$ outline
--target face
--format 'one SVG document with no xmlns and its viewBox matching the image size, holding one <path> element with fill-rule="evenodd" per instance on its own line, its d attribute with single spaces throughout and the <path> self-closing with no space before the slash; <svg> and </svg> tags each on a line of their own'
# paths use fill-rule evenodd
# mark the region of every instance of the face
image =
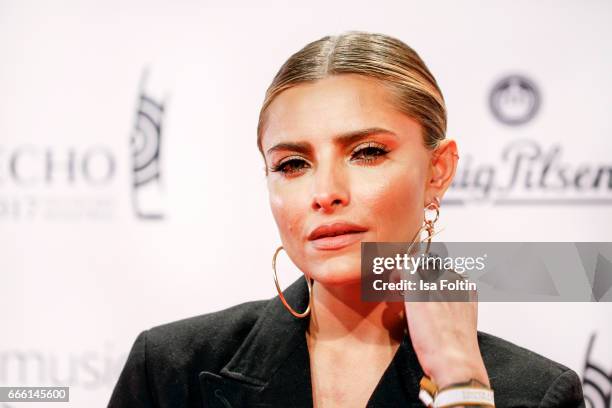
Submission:
<svg viewBox="0 0 612 408">
<path fill-rule="evenodd" d="M 320 283 L 334 285 L 359 282 L 360 276 L 360 241 L 410 241 L 422 224 L 425 206 L 436 196 L 441 197 L 454 173 L 454 162 L 432 163 L 432 152 L 424 146 L 421 126 L 418 122 L 395 109 L 389 92 L 377 81 L 358 74 L 330 76 L 318 81 L 292 87 L 279 94 L 268 107 L 261 141 L 268 171 L 267 180 L 271 209 L 280 233 L 282 244 L 288 255 L 298 268 Z M 445 147 L 444 151 L 457 151 L 453 143 L 450 149 Z"/>
</svg>

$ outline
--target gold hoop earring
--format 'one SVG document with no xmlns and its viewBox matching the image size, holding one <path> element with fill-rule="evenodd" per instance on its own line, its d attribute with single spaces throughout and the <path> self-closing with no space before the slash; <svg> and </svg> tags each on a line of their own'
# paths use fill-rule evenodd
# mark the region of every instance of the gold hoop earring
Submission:
<svg viewBox="0 0 612 408">
<path fill-rule="evenodd" d="M 308 294 L 309 296 L 308 305 L 305 311 L 301 313 L 296 312 L 288 303 L 285 298 L 280 287 L 277 276 L 276 267 L 276 259 L 278 254 L 280 250 L 284 249 L 282 245 L 276 249 L 272 259 L 272 263 L 273 275 L 278 294 L 282 302 L 289 312 L 293 315 L 298 318 L 303 318 L 309 315 L 311 310 L 312 288 L 312 284 L 311 280 L 306 273 L 304 273 L 308 287 Z"/>
<path fill-rule="evenodd" d="M 435 195 L 433 201 L 426 206 L 424 210 L 424 224 L 429 235 L 428 239 L 430 239 L 433 234 L 435 222 L 439 219 L 440 209 L 440 199 Z M 435 211 L 435 217 L 432 219 L 428 219 L 427 214 L 427 210 Z"/>
<path fill-rule="evenodd" d="M 424 221 L 421 227 L 417 232 L 413 238 L 411 244 L 408 249 L 409 252 L 417 241 L 417 237 L 420 244 L 427 241 L 427 245 L 425 253 L 429 253 L 431 241 L 431 239 L 434 234 L 434 226 L 436 222 L 439 218 L 440 212 L 440 201 L 438 197 L 434 195 L 434 199 L 424 208 Z M 433 219 L 427 217 L 428 211 L 435 211 L 435 216 Z M 424 231 L 426 231 L 428 235 L 425 239 L 420 240 L 420 234 Z"/>
<path fill-rule="evenodd" d="M 424 229 L 428 232 L 426 253 L 429 253 L 430 246 L 431 242 L 431 238 L 434 234 L 434 226 L 439 218 L 440 212 L 440 201 L 438 197 L 434 195 L 433 201 L 426 206 L 424 210 Z M 427 217 L 427 211 L 435 211 L 435 217 L 432 219 Z"/>
</svg>

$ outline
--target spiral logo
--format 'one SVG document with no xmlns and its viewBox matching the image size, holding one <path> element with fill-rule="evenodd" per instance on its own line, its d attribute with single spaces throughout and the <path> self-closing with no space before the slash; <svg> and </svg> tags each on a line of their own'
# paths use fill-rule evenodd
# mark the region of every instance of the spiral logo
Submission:
<svg viewBox="0 0 612 408">
<path fill-rule="evenodd" d="M 540 93 L 534 82 L 523 76 L 519 75 L 510 75 L 499 80 L 493 87 L 489 96 L 489 103 L 491 111 L 496 119 L 505 124 L 513 126 L 527 123 L 536 115 L 539 109 L 541 101 Z"/>
<path fill-rule="evenodd" d="M 607 373 L 603 367 L 592 361 L 591 355 L 595 340 L 596 335 L 592 333 L 587 350 L 583 375 L 583 392 L 586 402 L 587 407 L 592 408 L 607 408 L 612 407 L 612 372 Z"/>
<path fill-rule="evenodd" d="M 149 95 L 145 90 L 145 84 L 147 76 L 146 69 L 141 82 L 141 88 L 136 109 L 134 125 L 131 133 L 130 142 L 132 157 L 132 178 L 133 182 L 132 201 L 135 215 L 141 219 L 163 219 L 162 209 L 161 174 L 161 153 L 162 127 L 165 110 L 164 103 L 158 101 Z"/>
<path fill-rule="evenodd" d="M 160 178 L 160 171 L 159 162 L 160 156 L 161 126 L 163 111 L 163 105 L 159 104 L 145 95 L 141 95 L 139 108 L 136 114 L 136 123 L 131 138 L 131 144 L 133 160 L 134 186 L 139 187 Z"/>
</svg>

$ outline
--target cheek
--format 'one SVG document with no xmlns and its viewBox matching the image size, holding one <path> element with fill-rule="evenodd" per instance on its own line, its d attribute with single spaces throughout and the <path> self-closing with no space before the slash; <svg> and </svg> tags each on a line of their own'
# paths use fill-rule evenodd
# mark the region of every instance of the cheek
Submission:
<svg viewBox="0 0 612 408">
<path fill-rule="evenodd" d="M 304 223 L 308 214 L 308 204 L 305 200 L 304 191 L 296 182 L 291 185 L 268 185 L 270 206 L 277 226 L 282 244 L 287 255 L 291 260 L 299 269 L 304 271 L 309 269 L 307 261 L 304 252 L 304 241 L 306 233 Z"/>
<path fill-rule="evenodd" d="M 422 206 L 424 190 L 422 174 L 419 168 L 412 167 L 408 168 L 404 167 L 385 172 L 385 176 L 370 180 L 366 183 L 360 183 L 360 199 L 369 212 L 369 217 L 376 226 L 378 240 L 383 241 L 409 241 L 416 228 L 420 226 L 423 211 Z"/>
<path fill-rule="evenodd" d="M 303 204 L 297 200 L 302 196 L 296 191 L 286 186 L 280 187 L 276 185 L 269 185 L 269 198 L 271 209 L 282 239 L 285 245 L 291 245 L 291 240 L 301 238 L 302 230 L 301 223 L 304 218 Z"/>
</svg>

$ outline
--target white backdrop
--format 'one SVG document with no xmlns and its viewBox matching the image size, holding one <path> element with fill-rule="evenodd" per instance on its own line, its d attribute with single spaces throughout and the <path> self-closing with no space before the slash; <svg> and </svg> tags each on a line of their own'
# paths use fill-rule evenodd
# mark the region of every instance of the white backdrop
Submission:
<svg viewBox="0 0 612 408">
<path fill-rule="evenodd" d="M 144 328 L 276 294 L 270 271 L 271 256 L 280 241 L 269 207 L 262 162 L 256 147 L 256 121 L 265 90 L 282 62 L 309 41 L 347 30 L 366 30 L 394 35 L 416 49 L 426 62 L 445 93 L 449 114 L 448 136 L 457 140 L 466 177 L 451 190 L 441 212 L 439 241 L 612 241 L 612 24 L 612 4 L 608 1 L 461 1 L 402 2 L 314 1 L 290 7 L 281 2 L 234 2 L 231 7 L 203 1 L 116 1 L 0 2 L 0 385 L 70 385 L 72 402 L 51 406 L 104 407 L 135 336 Z M 583 376 L 588 339 L 596 333 L 591 361 L 612 373 L 612 303 L 482 303 L 479 327 L 570 366 Z M 162 119 L 160 155 L 146 170 L 160 177 L 142 187 L 133 187 L 132 149 L 143 144 L 134 128 L 141 90 L 165 109 L 149 114 Z M 513 166 L 502 153 L 518 149 L 542 153 L 520 169 L 519 181 L 506 189 L 481 193 L 493 171 L 498 188 L 507 184 Z M 525 186 L 525 180 L 547 166 L 556 174 L 550 182 L 560 184 L 559 168 L 569 182 L 553 191 Z M 284 257 L 279 266 L 285 287 L 299 275 Z M 497 82 L 519 74 L 501 94 L 492 92 Z M 530 115 L 534 116 L 517 126 L 503 122 Z M 138 217 L 135 207 L 146 215 L 164 215 L 160 220 Z M 601 171 L 600 183 L 594 188 L 596 172 Z"/>
</svg>

